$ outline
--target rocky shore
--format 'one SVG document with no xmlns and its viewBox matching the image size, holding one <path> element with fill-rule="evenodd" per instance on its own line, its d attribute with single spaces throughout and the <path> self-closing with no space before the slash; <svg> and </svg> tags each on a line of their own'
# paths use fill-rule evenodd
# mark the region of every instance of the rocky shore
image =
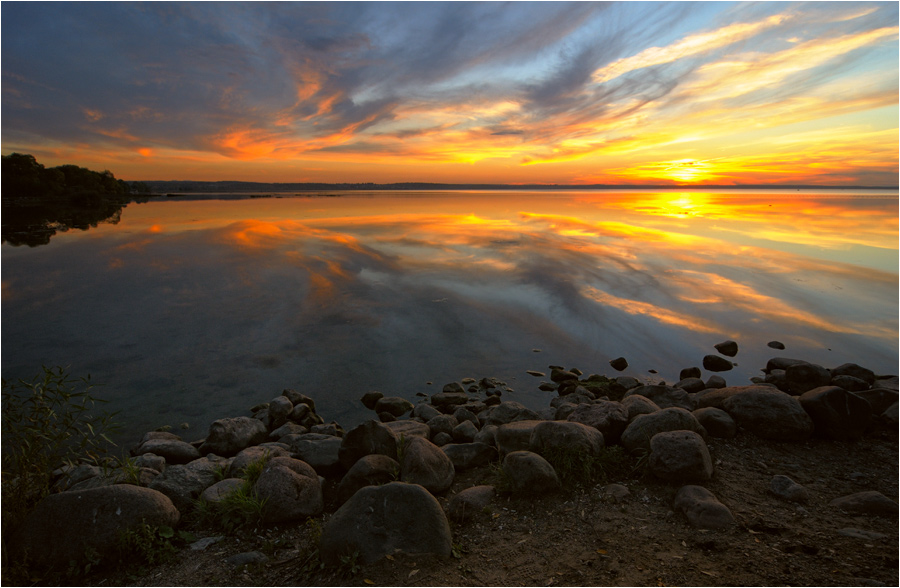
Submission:
<svg viewBox="0 0 900 588">
<path fill-rule="evenodd" d="M 675 384 L 645 385 L 632 376 L 607 377 L 557 365 L 527 372 L 541 389 L 557 393 L 548 406 L 535 411 L 511 399 L 516 394 L 497 378 L 463 379 L 422 400 L 366 392 L 361 399 L 374 418 L 348 430 L 319 416 L 312 397 L 291 389 L 239 416 L 214 421 L 205 438 L 189 443 L 171 432 L 149 431 L 131 450 L 132 458 L 112 467 L 82 465 L 61 471 L 56 492 L 41 501 L 19 530 L 14 547 L 26 557 L 34 579 L 120 554 L 123 536 L 143 528 L 181 531 L 167 562 L 127 574 L 119 568 L 95 571 L 81 578 L 85 583 L 160 585 L 285 584 L 492 585 L 522 584 L 723 585 L 893 585 L 897 583 L 897 476 L 898 376 L 877 374 L 851 362 L 830 369 L 797 359 L 774 357 L 751 383 L 730 386 L 722 376 L 739 350 L 736 342 L 726 340 L 701 361 L 704 368 L 686 367 Z M 223 526 L 237 497 L 258 510 L 256 519 Z M 628 362 L 618 357 L 609 366 L 621 372 Z"/>
</svg>

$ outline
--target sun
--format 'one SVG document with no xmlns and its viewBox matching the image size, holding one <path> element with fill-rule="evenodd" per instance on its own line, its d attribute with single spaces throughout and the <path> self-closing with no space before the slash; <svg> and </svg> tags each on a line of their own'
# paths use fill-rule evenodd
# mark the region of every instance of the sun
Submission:
<svg viewBox="0 0 900 588">
<path fill-rule="evenodd" d="M 667 166 L 662 170 L 661 174 L 667 178 L 683 183 L 693 183 L 703 181 L 709 178 L 712 166 L 707 162 L 698 160 L 685 159 L 667 162 Z"/>
</svg>

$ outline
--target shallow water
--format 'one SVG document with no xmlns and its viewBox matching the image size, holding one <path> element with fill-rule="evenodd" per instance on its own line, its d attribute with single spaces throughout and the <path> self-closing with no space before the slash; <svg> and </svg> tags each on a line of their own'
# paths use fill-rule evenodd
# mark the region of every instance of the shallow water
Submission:
<svg viewBox="0 0 900 588">
<path fill-rule="evenodd" d="M 134 441 L 146 430 L 188 422 L 187 439 L 202 438 L 212 419 L 237 415 L 291 387 L 314 397 L 322 417 L 350 426 L 372 416 L 358 400 L 368 389 L 409 398 L 438 392 L 443 384 L 466 377 L 498 376 L 516 390 L 503 396 L 540 409 L 551 399 L 525 371 L 558 364 L 613 376 L 608 360 L 624 355 L 630 366 L 622 373 L 650 381 L 675 381 L 681 368 L 698 365 L 714 344 L 729 338 L 740 343 L 736 369 L 722 374 L 732 384 L 747 384 L 771 356 L 797 357 L 831 367 L 851 360 L 881 373 L 898 372 L 898 201 L 896 191 L 832 191 L 604 192 L 491 192 L 345 193 L 333 198 L 294 196 L 259 199 L 163 199 L 126 206 L 119 223 L 56 234 L 48 245 L 33 248 L 2 245 L 2 370 L 4 379 L 34 376 L 42 365 L 67 365 L 74 376 L 90 374 L 127 428 L 121 440 Z M 778 352 L 765 345 L 776 338 L 788 347 Z"/>
</svg>

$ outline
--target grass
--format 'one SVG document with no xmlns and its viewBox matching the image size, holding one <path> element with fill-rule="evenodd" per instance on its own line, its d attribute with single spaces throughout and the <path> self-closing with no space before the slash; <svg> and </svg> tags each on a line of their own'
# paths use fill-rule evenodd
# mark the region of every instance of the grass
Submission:
<svg viewBox="0 0 900 588">
<path fill-rule="evenodd" d="M 242 477 L 242 483 L 239 487 L 225 495 L 221 501 L 213 502 L 198 500 L 196 504 L 196 511 L 201 522 L 209 525 L 227 534 L 231 534 L 244 527 L 252 525 L 259 525 L 262 521 L 266 500 L 259 498 L 255 491 L 254 487 L 270 458 L 268 451 L 261 459 L 252 462 L 245 467 Z M 217 473 L 217 478 L 225 473 Z"/>
<path fill-rule="evenodd" d="M 575 487 L 587 487 L 599 483 L 608 483 L 612 481 L 625 479 L 630 475 L 631 469 L 626 452 L 620 446 L 610 446 L 602 449 L 600 455 L 591 455 L 587 452 L 578 450 L 549 447 L 542 449 L 541 454 L 553 467 L 564 486 Z"/>
</svg>

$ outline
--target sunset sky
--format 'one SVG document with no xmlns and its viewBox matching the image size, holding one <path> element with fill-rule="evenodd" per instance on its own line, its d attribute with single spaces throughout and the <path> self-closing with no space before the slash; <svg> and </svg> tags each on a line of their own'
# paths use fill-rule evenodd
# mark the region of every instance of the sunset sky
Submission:
<svg viewBox="0 0 900 588">
<path fill-rule="evenodd" d="M 277 182 L 380 182 L 521 183 L 898 185 L 898 6 L 897 2 L 729 3 L 343 3 L 70 3 L 2 2 L 2 153 L 31 153 L 45 166 L 73 163 L 130 180 L 235 180 Z"/>
</svg>

